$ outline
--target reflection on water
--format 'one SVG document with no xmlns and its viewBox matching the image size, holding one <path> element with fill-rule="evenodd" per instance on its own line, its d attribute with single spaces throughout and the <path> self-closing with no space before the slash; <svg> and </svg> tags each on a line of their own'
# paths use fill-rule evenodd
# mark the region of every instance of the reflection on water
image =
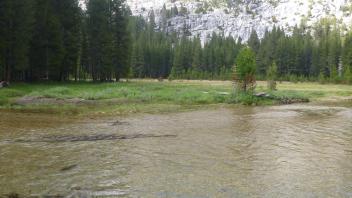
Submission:
<svg viewBox="0 0 352 198">
<path fill-rule="evenodd" d="M 115 197 L 352 197 L 352 110 L 347 108 L 295 105 L 288 106 L 223 109 L 162 115 L 141 115 L 133 117 L 104 119 L 89 119 L 73 122 L 68 118 L 63 118 L 6 113 L 6 119 L 0 120 L 0 195 L 16 192 L 22 195 L 67 195 L 74 192 L 83 195 Z M 80 141 L 55 141 L 57 137 Z M 84 141 L 88 137 L 104 137 Z M 107 137 L 131 137 L 129 138 L 105 138 Z M 48 139 L 52 141 L 39 141 Z"/>
</svg>

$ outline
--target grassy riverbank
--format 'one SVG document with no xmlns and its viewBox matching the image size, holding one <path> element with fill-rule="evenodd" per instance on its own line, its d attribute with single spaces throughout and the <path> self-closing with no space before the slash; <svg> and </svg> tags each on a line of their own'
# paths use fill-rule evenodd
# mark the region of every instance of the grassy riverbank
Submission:
<svg viewBox="0 0 352 198">
<path fill-rule="evenodd" d="M 87 113 L 102 114 L 120 114 L 144 112 L 156 113 L 161 112 L 177 111 L 210 106 L 218 104 L 227 104 L 235 102 L 242 103 L 253 103 L 253 98 L 245 97 L 235 100 L 232 95 L 232 86 L 230 81 L 189 81 L 157 82 L 153 80 L 133 80 L 129 82 L 115 83 L 102 83 L 98 84 L 86 82 L 74 83 L 60 83 L 12 84 L 10 88 L 0 89 L 0 107 L 2 111 L 13 110 L 27 112 L 33 112 L 83 114 Z M 352 94 L 352 86 L 342 85 L 322 85 L 315 83 L 278 83 L 278 91 L 269 93 L 276 98 L 289 98 L 308 99 L 313 102 L 326 101 L 338 101 L 342 100 L 346 101 Z M 271 105 L 278 102 L 275 100 L 263 100 L 255 98 L 254 103 Z M 265 91 L 266 86 L 265 82 L 259 82 L 257 88 L 257 92 Z"/>
</svg>

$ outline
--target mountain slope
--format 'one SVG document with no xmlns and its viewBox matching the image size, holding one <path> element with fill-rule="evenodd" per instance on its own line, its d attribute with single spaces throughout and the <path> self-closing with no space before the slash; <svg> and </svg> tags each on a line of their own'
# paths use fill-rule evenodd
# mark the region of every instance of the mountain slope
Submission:
<svg viewBox="0 0 352 198">
<path fill-rule="evenodd" d="M 290 33 L 295 25 L 299 25 L 303 20 L 308 26 L 311 26 L 322 18 L 328 17 L 336 19 L 336 22 L 346 28 L 351 26 L 352 16 L 351 17 L 352 3 L 348 0 L 126 0 L 134 15 L 140 15 L 147 18 L 152 11 L 155 13 L 156 23 L 159 29 L 165 28 L 168 31 L 172 31 L 181 32 L 186 30 L 190 35 L 195 36 L 199 35 L 203 41 L 214 32 L 223 34 L 226 36 L 231 35 L 237 38 L 240 37 L 245 40 L 247 40 L 252 29 L 255 29 L 260 37 L 264 35 L 266 28 L 271 29 L 274 25 L 283 27 L 286 32 Z M 176 6 L 178 13 L 174 14 Z M 162 8 L 165 5 L 167 12 Z"/>
</svg>

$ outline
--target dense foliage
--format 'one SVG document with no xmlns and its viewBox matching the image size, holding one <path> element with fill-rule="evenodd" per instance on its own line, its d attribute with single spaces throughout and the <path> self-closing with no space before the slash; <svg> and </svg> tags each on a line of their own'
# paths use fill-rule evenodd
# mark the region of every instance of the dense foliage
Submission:
<svg viewBox="0 0 352 198">
<path fill-rule="evenodd" d="M 130 11 L 123 0 L 86 0 L 86 10 L 81 9 L 77 0 L 0 0 L 0 80 L 11 81 L 31 81 L 44 80 L 63 81 L 73 79 L 91 79 L 95 81 L 109 81 L 129 77 L 144 78 L 197 79 L 219 79 L 223 80 L 232 78 L 232 68 L 236 62 L 236 58 L 240 50 L 244 47 L 250 47 L 254 53 L 257 67 L 257 78 L 264 79 L 268 76 L 267 70 L 275 61 L 277 68 L 276 80 L 312 80 L 351 83 L 352 79 L 351 67 L 352 63 L 352 33 L 346 33 L 333 19 L 324 19 L 312 28 L 308 28 L 304 23 L 292 30 L 292 34 L 285 34 L 283 30 L 275 27 L 270 31 L 266 31 L 264 36 L 261 40 L 254 30 L 251 34 L 248 43 L 244 44 L 240 38 L 227 37 L 222 34 L 209 35 L 206 41 L 202 41 L 199 37 L 191 37 L 189 29 L 186 25 L 182 34 L 168 32 L 167 26 L 168 18 L 184 14 L 183 8 L 174 7 L 168 11 L 165 7 L 160 11 L 161 20 L 156 20 L 154 11 L 150 13 L 147 20 L 140 17 L 132 17 Z"/>
<path fill-rule="evenodd" d="M 47 79 L 57 81 L 68 80 L 72 78 L 76 79 L 85 77 L 103 81 L 114 78 L 118 79 L 128 73 L 129 61 L 129 34 L 127 31 L 128 17 L 129 13 L 122 0 L 91 0 L 87 1 L 87 11 L 83 12 L 79 5 L 78 0 L 0 0 L 0 74 L 2 80 L 33 81 Z"/>
<path fill-rule="evenodd" d="M 251 90 L 255 87 L 255 83 L 256 63 L 255 54 L 251 48 L 245 47 L 239 53 L 236 59 L 236 65 L 234 66 L 235 78 L 236 84 L 237 82 L 236 88 L 246 92 L 246 91 Z"/>
<path fill-rule="evenodd" d="M 352 64 L 352 33 L 342 35 L 343 29 L 335 24 L 338 24 L 330 19 L 323 19 L 310 30 L 304 23 L 292 30 L 292 34 L 287 34 L 280 28 L 275 27 L 270 31 L 266 31 L 264 37 L 260 39 L 255 31 L 252 32 L 248 41 L 247 45 L 243 44 L 240 38 L 236 39 L 215 34 L 209 37 L 206 43 L 202 43 L 198 37 L 190 38 L 186 26 L 183 35 L 171 34 L 163 31 L 159 32 L 147 31 L 149 25 L 141 19 L 138 24 L 143 24 L 144 28 L 138 30 L 140 36 L 137 36 L 133 53 L 136 60 L 133 65 L 134 77 L 141 77 L 164 78 L 169 76 L 172 79 L 225 79 L 230 80 L 232 77 L 232 67 L 236 62 L 236 58 L 240 50 L 244 47 L 248 46 L 255 52 L 257 67 L 257 78 L 264 79 L 271 76 L 268 72 L 270 67 L 275 63 L 275 80 L 282 80 L 299 81 L 308 80 L 313 81 L 320 80 L 327 82 L 342 82 L 347 83 L 351 82 L 351 76 L 350 68 Z M 155 21 L 150 18 L 149 21 Z"/>
</svg>

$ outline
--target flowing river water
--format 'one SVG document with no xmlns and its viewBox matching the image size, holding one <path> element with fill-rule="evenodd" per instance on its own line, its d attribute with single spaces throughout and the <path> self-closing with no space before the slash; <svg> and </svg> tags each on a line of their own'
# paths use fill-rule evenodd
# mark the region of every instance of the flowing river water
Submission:
<svg viewBox="0 0 352 198">
<path fill-rule="evenodd" d="M 15 192 L 23 196 L 59 195 L 63 196 L 74 195 L 78 197 L 143 197 L 165 198 L 169 197 L 190 198 L 235 197 L 352 197 L 352 109 L 341 107 L 329 107 L 302 105 L 290 105 L 292 106 L 223 108 L 157 115 L 146 114 L 114 118 L 89 118 L 81 120 L 73 120 L 69 118 L 36 114 L 2 113 L 0 121 L 0 196 Z"/>
</svg>

